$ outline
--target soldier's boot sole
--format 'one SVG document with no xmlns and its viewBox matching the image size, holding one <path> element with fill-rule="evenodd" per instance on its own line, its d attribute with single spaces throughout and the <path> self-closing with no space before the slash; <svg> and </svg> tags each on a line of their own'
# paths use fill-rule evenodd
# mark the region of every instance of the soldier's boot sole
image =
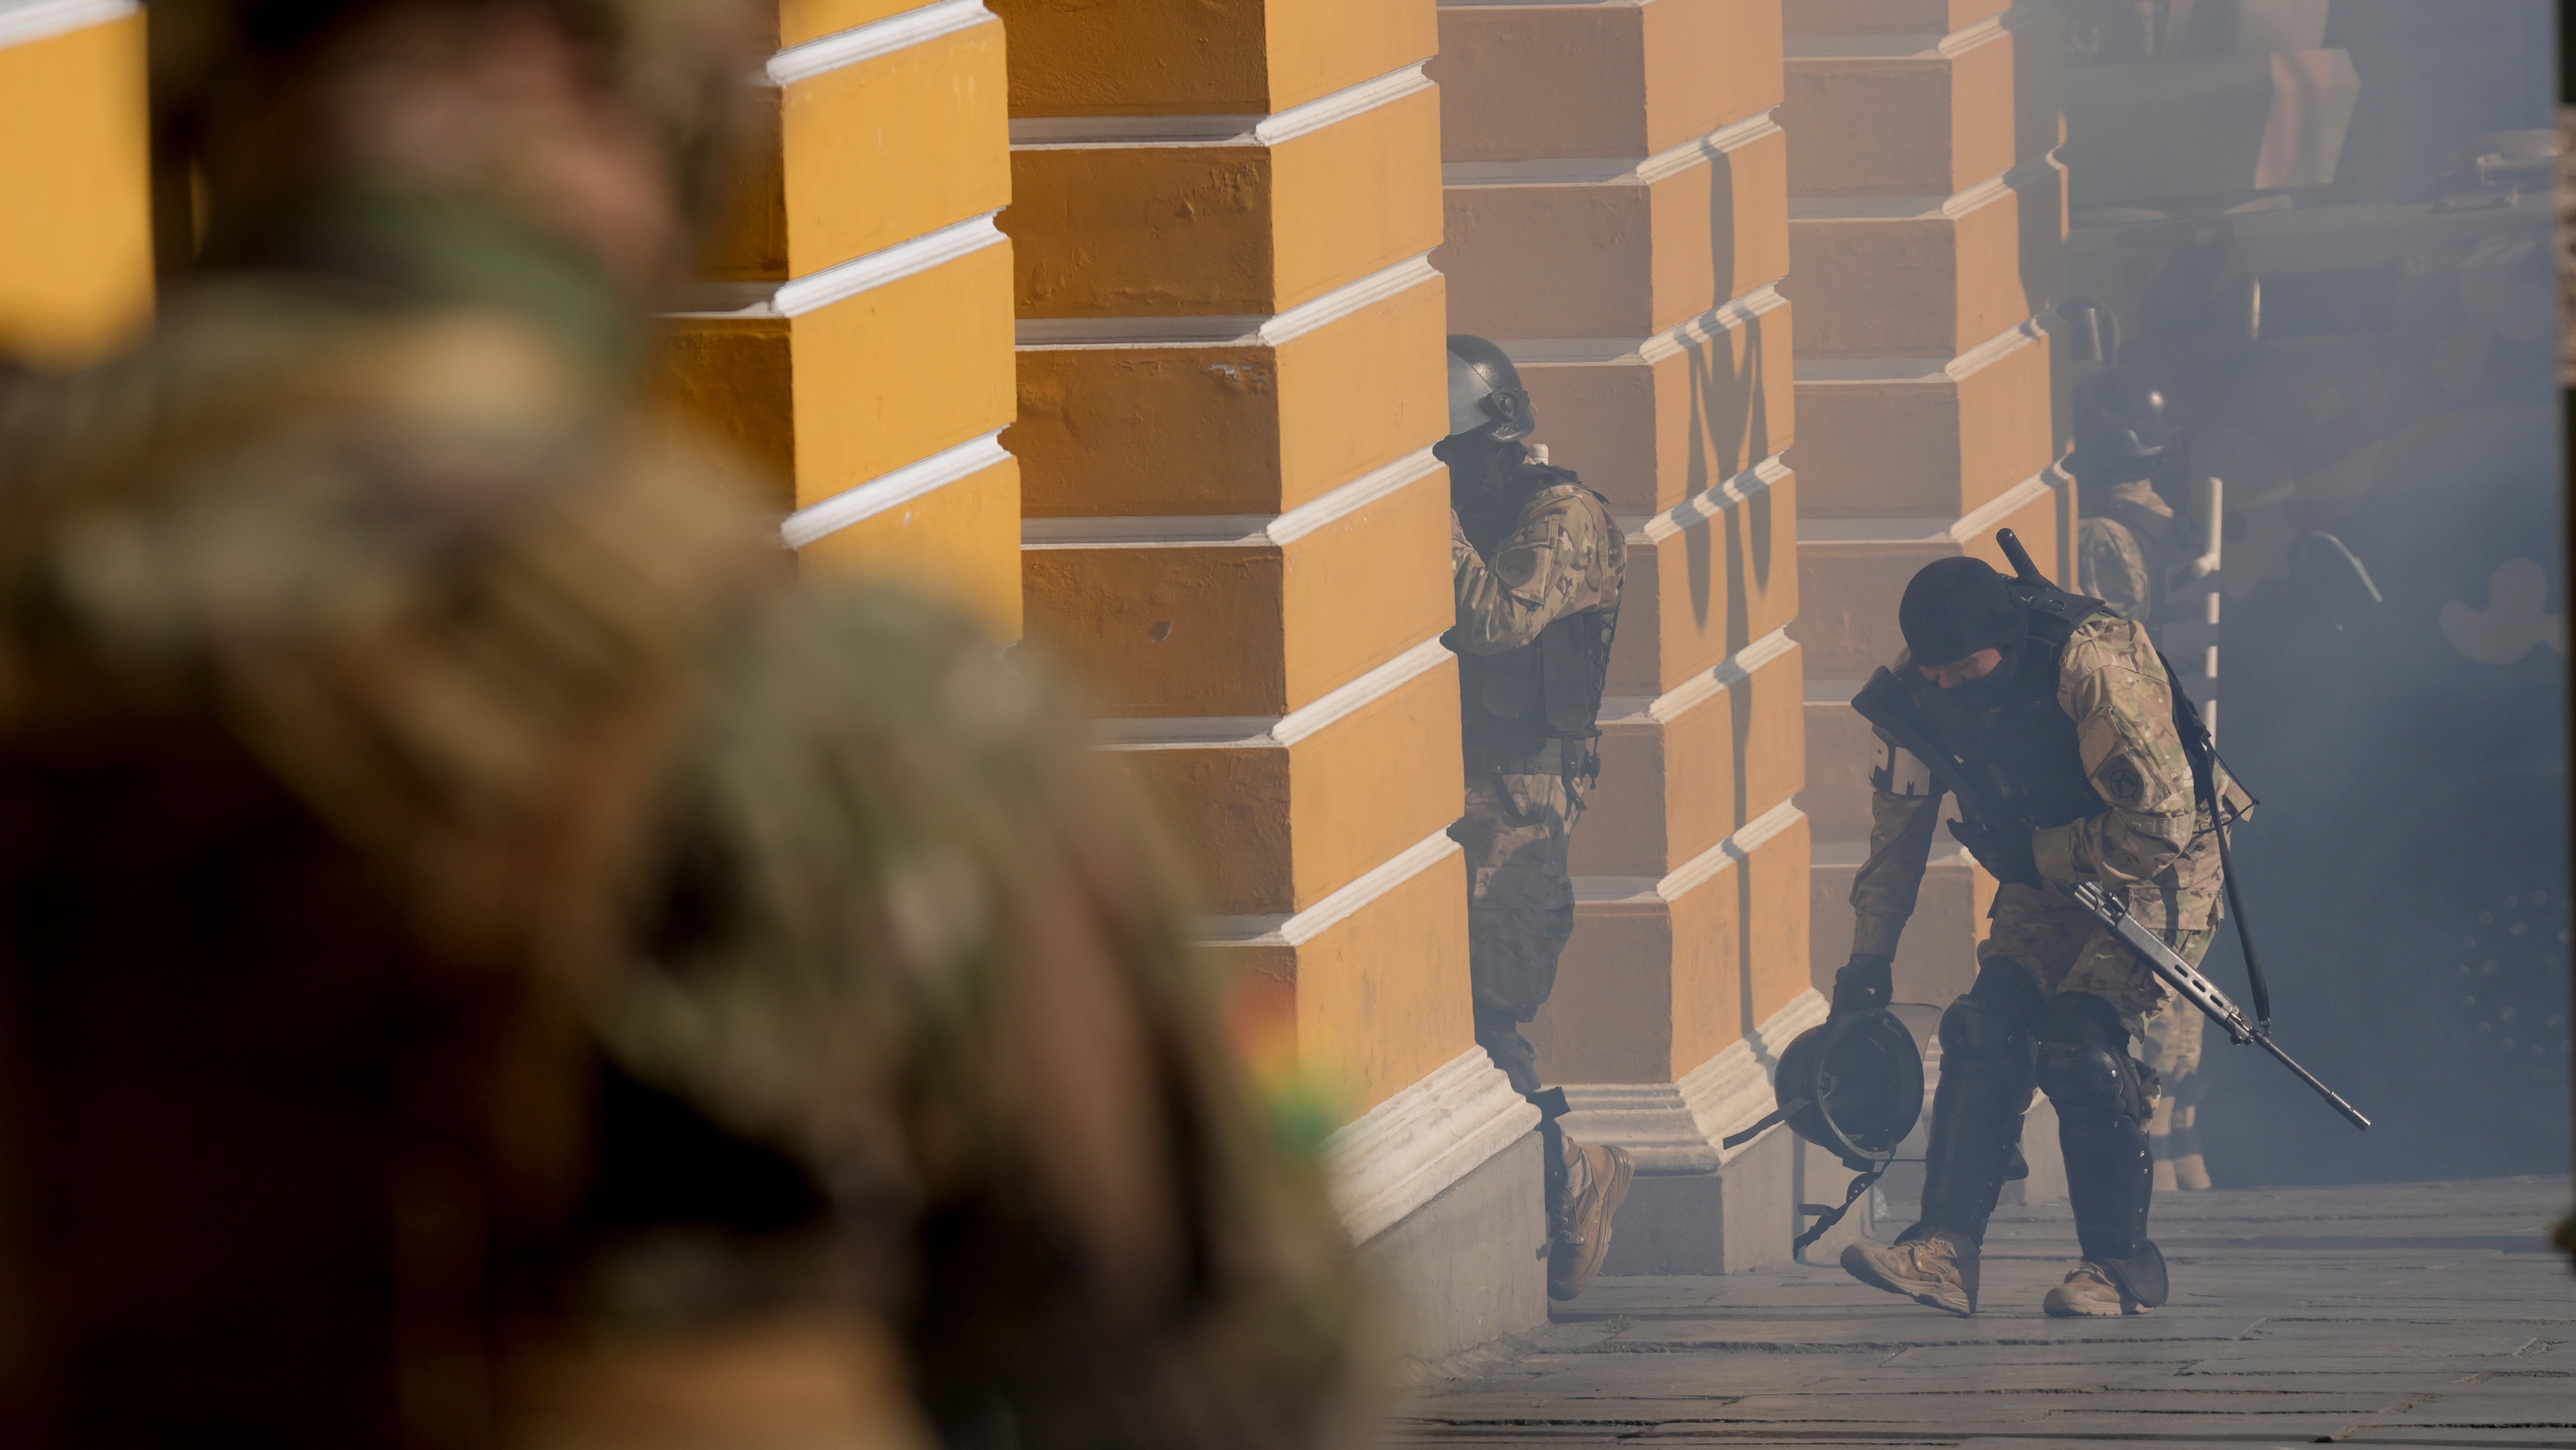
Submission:
<svg viewBox="0 0 2576 1450">
<path fill-rule="evenodd" d="M 1975 1313 L 1973 1290 L 1963 1277 L 1927 1270 L 1905 1244 L 1889 1247 L 1857 1243 L 1846 1246 L 1839 1261 L 1845 1272 L 1867 1285 L 1964 1318 Z"/>
</svg>

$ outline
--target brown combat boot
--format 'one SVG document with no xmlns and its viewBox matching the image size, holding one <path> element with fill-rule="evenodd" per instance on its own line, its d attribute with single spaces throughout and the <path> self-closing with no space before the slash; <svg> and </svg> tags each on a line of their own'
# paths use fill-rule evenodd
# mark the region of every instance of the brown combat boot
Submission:
<svg viewBox="0 0 2576 1450">
<path fill-rule="evenodd" d="M 2148 1309 L 2122 1289 L 2111 1275 L 2091 1262 L 2081 1262 L 2068 1274 L 2064 1282 L 2048 1291 L 2043 1306 L 2046 1314 L 2052 1317 L 2113 1317 L 2146 1313 Z"/>
<path fill-rule="evenodd" d="M 1633 1155 L 1622 1147 L 1567 1144 L 1569 1159 L 1579 1158 L 1584 1178 L 1581 1188 L 1569 1190 L 1563 1225 L 1553 1236 L 1548 1262 L 1548 1291 L 1553 1300 L 1575 1299 L 1597 1277 L 1611 1241 L 1613 1217 L 1631 1188 L 1635 1165 Z"/>
<path fill-rule="evenodd" d="M 1858 1242 L 1847 1246 L 1839 1259 L 1845 1271 L 1866 1284 L 1963 1317 L 1975 1314 L 1979 1279 L 1979 1248 L 1975 1243 L 1951 1230 L 1918 1226 L 1890 1247 Z"/>
<path fill-rule="evenodd" d="M 2213 1186 L 2206 1167 L 2196 1123 L 2196 1106 L 2179 1106 L 2172 1114 L 2172 1167 L 2176 1187 L 2184 1191 L 2206 1191 Z M 2164 1186 L 2160 1178 L 2156 1186 Z"/>
</svg>

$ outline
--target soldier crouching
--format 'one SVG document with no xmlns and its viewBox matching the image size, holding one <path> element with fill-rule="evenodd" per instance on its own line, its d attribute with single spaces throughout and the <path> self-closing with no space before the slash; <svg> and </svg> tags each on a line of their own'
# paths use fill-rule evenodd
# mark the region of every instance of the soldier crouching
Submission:
<svg viewBox="0 0 2576 1450">
<path fill-rule="evenodd" d="M 1450 833 L 1464 848 L 1470 873 L 1471 972 L 1477 1040 L 1520 1091 L 1541 1107 L 1550 1238 L 1549 1292 L 1558 1299 L 1574 1298 L 1597 1275 L 1635 1168 L 1626 1149 L 1578 1144 L 1561 1131 L 1562 1095 L 1541 1092 L 1534 1050 L 1519 1029 L 1546 1003 L 1575 918 L 1568 849 L 1585 791 L 1598 776 L 1597 721 L 1623 581 L 1624 539 L 1601 497 L 1521 444 L 1534 427 L 1528 399 L 1512 362 L 1485 338 L 1449 337 L 1450 435 L 1434 450 L 1451 471 L 1456 625 L 1443 639 L 1460 657 L 1466 812 Z"/>
</svg>

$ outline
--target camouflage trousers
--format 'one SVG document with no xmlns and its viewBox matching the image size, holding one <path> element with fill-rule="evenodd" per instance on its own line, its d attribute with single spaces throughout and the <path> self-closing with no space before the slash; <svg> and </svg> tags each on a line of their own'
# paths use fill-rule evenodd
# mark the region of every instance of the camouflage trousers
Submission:
<svg viewBox="0 0 2576 1450">
<path fill-rule="evenodd" d="M 2175 1017 L 2177 1011 L 2198 1021 L 2198 1012 L 2181 1003 L 2170 1004 L 2168 991 L 2137 956 L 2080 906 L 2054 892 L 2007 882 L 1998 888 L 1987 937 L 1977 948 L 1981 970 L 2007 960 L 2028 974 L 2043 993 L 2085 992 L 2110 1001 L 2133 1034 L 2146 1035 L 2151 1023 Z M 2214 928 L 2157 927 L 2157 934 L 2180 956 L 2197 966 L 2215 937 Z M 2187 903 L 2201 908 L 2186 915 L 2215 922 L 2214 903 Z M 2192 1034 L 2192 1066 L 2197 1065 L 2197 1033 Z"/>
<path fill-rule="evenodd" d="M 2195 1106 L 2199 1098 L 2203 1040 L 2208 1018 L 2185 1002 L 2171 1001 L 2146 1023 L 2138 1056 L 2158 1075 L 2167 1096 L 2183 1106 Z"/>
<path fill-rule="evenodd" d="M 1465 784 L 1465 814 L 1448 832 L 1463 847 L 1468 864 L 1471 976 L 1477 1041 L 1524 1095 L 1539 1091 L 1534 1049 L 1518 1029 L 1535 1016 L 1552 992 L 1560 956 L 1573 930 L 1574 908 L 1568 857 L 1570 833 L 1582 810 L 1581 796 L 1557 773 L 1522 773 L 1549 760 L 1503 762 L 1502 768 L 1478 768 L 1472 754 Z"/>
</svg>

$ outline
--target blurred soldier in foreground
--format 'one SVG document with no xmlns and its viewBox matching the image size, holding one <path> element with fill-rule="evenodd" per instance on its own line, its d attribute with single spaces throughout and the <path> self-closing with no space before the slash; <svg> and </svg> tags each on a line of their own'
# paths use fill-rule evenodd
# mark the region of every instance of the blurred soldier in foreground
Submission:
<svg viewBox="0 0 2576 1450">
<path fill-rule="evenodd" d="M 1239 1080 L 1150 831 L 1088 752 L 1056 691 L 948 614 L 884 593 L 804 594 L 757 510 L 767 483 L 637 405 L 646 297 L 678 256 L 720 123 L 754 62 L 749 17 L 726 0 L 251 0 L 154 6 L 158 101 L 203 162 L 212 208 L 202 267 L 166 291 L 158 335 L 141 355 L 78 379 L 0 388 L 0 1441 L 10 1445 L 649 1446 L 982 1444 L 1257 1447 L 1352 1443 L 1351 1265 L 1312 1158 Z"/>
<path fill-rule="evenodd" d="M 2134 953 L 2054 887 L 2096 881 L 2185 958 L 2197 962 L 2212 938 L 2222 885 L 2216 827 L 2183 744 L 2172 686 L 2141 625 L 2090 599 L 2006 578 L 1976 559 L 1928 564 L 1907 586 L 1899 610 L 1906 651 L 1893 670 L 1940 744 L 1997 785 L 2027 824 L 1955 822 L 1950 829 L 2000 883 L 1974 986 L 1946 1010 L 1921 1217 L 1892 1247 L 1852 1244 L 1842 1266 L 1864 1282 L 1964 1316 L 1976 1310 L 1982 1237 L 2006 1179 L 2024 1174 L 2018 1139 L 2034 1087 L 2047 1091 L 2056 1110 L 2083 1260 L 2044 1301 L 2052 1316 L 2135 1314 L 2166 1299 L 2163 1258 L 2147 1235 L 2151 1174 L 2145 1123 L 2158 1085 L 2128 1046 L 2167 994 Z M 1834 984 L 1837 1015 L 1888 1001 L 1893 956 L 1920 886 L 1942 797 L 1923 762 L 1884 742 L 1874 784 L 1872 851 L 1852 890 L 1858 919 L 1851 959 Z"/>
<path fill-rule="evenodd" d="M 1470 873 L 1471 967 L 1477 1039 L 1517 1088 L 1541 1107 L 1550 1238 L 1549 1290 L 1556 1299 L 1574 1298 L 1597 1274 L 1634 1172 L 1633 1157 L 1622 1147 L 1581 1145 L 1562 1133 L 1563 1096 L 1541 1091 L 1533 1047 L 1518 1030 L 1546 1003 L 1575 918 L 1568 841 L 1599 768 L 1597 723 L 1622 587 L 1625 539 L 1599 495 L 1522 443 L 1535 427 L 1529 399 L 1510 360 L 1486 338 L 1453 334 L 1448 340 L 1450 433 L 1434 450 L 1451 472 L 1453 508 L 1452 558 L 1458 622 L 1444 640 L 1460 657 L 1467 813 L 1450 831 L 1465 849 Z"/>
<path fill-rule="evenodd" d="M 2167 612 L 2169 589 L 2199 552 L 2200 529 L 2174 506 L 2190 460 L 2183 436 L 2172 417 L 2167 392 L 2153 373 L 2116 366 L 2088 376 L 2078 387 L 2073 407 L 2075 448 L 2067 461 L 2079 484 L 2078 590 L 2152 630 Z M 2203 1015 L 2179 1005 L 2147 1020 L 2140 1055 L 2164 1084 L 2148 1124 L 2156 1187 L 2201 1191 L 2211 1187 L 2198 1137 L 2197 1111 L 2207 1083 L 2201 1074 Z"/>
</svg>

